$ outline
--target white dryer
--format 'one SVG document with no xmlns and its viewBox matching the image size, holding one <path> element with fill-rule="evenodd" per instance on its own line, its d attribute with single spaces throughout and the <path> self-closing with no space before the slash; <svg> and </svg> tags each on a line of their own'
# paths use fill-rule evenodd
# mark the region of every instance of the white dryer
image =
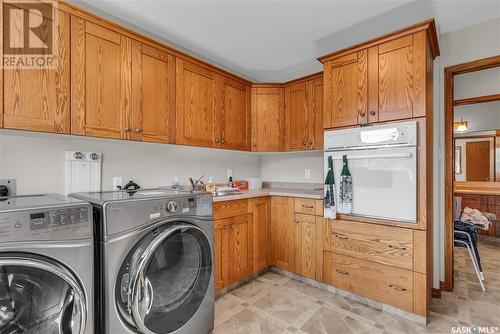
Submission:
<svg viewBox="0 0 500 334">
<path fill-rule="evenodd" d="M 45 195 L 0 197 L 0 333 L 18 334 L 22 333 L 53 334 L 94 334 L 93 308 L 94 303 L 93 296 L 93 262 L 94 256 L 91 206 L 86 202 L 55 194 Z"/>
</svg>

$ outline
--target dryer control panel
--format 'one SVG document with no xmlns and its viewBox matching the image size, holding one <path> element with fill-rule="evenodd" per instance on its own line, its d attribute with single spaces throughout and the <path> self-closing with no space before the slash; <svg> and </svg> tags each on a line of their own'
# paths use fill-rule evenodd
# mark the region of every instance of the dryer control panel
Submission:
<svg viewBox="0 0 500 334">
<path fill-rule="evenodd" d="M 56 241 L 86 239 L 91 238 L 92 234 L 92 211 L 89 205 L 52 208 L 46 208 L 37 210 L 15 211 L 0 213 L 0 240 L 5 241 L 21 241 L 44 240 Z"/>
</svg>

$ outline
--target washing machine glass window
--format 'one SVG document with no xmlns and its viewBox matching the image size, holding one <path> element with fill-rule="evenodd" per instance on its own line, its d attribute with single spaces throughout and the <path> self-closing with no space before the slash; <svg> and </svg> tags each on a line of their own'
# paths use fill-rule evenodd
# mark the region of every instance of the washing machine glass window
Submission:
<svg viewBox="0 0 500 334">
<path fill-rule="evenodd" d="M 80 284 L 71 273 L 65 267 L 50 259 L 30 254 L 1 254 L 0 259 L 0 333 L 48 333 L 71 334 L 84 334 L 87 312 L 85 295 Z"/>
<path fill-rule="evenodd" d="M 160 334 L 173 332 L 185 325 L 198 309 L 204 298 L 211 279 L 212 265 L 212 254 L 209 241 L 201 229 L 194 225 L 185 223 L 168 224 L 153 230 L 140 242 L 120 271 L 117 289 L 119 302 L 119 309 L 123 311 L 128 310 L 129 315 L 124 318 L 132 318 L 135 326 L 142 332 L 148 334 Z"/>
</svg>

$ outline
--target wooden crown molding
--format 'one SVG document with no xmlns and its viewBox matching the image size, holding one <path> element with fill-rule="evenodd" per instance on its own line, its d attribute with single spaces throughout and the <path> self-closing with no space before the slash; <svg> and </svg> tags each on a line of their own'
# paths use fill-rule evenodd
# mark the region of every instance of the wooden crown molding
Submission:
<svg viewBox="0 0 500 334">
<path fill-rule="evenodd" d="M 433 59 L 440 55 L 439 47 L 437 37 L 437 33 L 434 19 L 429 19 L 427 20 L 407 27 L 367 41 L 339 50 L 317 58 L 322 63 L 338 57 L 377 45 L 386 42 L 408 35 L 423 31 L 427 31 L 427 35 L 429 40 L 432 57 Z"/>
<path fill-rule="evenodd" d="M 254 88 L 283 88 L 299 83 L 311 80 L 322 78 L 323 74 L 323 70 L 319 72 L 308 75 L 282 83 L 255 83 L 251 86 Z"/>
</svg>

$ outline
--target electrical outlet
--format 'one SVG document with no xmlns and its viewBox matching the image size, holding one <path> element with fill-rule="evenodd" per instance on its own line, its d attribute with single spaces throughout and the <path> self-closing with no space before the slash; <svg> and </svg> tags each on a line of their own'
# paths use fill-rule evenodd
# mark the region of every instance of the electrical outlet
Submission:
<svg viewBox="0 0 500 334">
<path fill-rule="evenodd" d="M 311 177 L 311 170 L 309 169 L 305 169 L 305 179 L 310 179 Z"/>
<path fill-rule="evenodd" d="M 123 181 L 122 177 L 113 177 L 113 190 L 115 191 L 121 189 L 123 186 Z"/>
</svg>

